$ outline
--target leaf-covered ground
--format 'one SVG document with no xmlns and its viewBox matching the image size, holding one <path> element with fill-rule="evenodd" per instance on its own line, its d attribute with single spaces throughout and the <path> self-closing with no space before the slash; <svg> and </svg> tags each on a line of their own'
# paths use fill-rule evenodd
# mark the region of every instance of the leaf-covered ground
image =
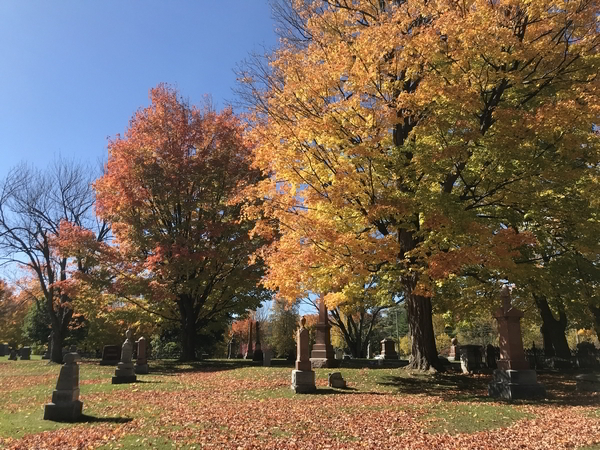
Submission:
<svg viewBox="0 0 600 450">
<path fill-rule="evenodd" d="M 539 402 L 496 402 L 486 396 L 487 376 L 467 376 L 459 374 L 426 375 L 409 373 L 402 369 L 339 369 L 350 385 L 347 390 L 327 389 L 327 369 L 317 371 L 318 394 L 312 395 L 294 395 L 290 388 L 291 369 L 286 367 L 253 367 L 243 363 L 205 362 L 191 366 L 165 362 L 152 362 L 153 374 L 138 376 L 139 383 L 127 385 L 111 385 L 114 367 L 101 367 L 95 362 L 81 363 L 81 400 L 85 403 L 82 423 L 62 424 L 42 420 L 43 404 L 50 400 L 60 366 L 38 360 L 13 362 L 0 357 L 0 449 L 96 449 L 141 448 L 305 449 L 600 449 L 600 394 L 578 393 L 575 389 L 574 374 L 542 374 L 539 378 L 548 387 L 549 399 Z"/>
</svg>

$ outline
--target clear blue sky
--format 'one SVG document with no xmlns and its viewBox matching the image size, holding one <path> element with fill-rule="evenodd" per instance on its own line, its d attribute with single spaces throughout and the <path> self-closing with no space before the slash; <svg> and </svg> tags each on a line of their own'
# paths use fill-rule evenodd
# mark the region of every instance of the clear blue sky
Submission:
<svg viewBox="0 0 600 450">
<path fill-rule="evenodd" d="M 198 104 L 205 93 L 212 95 L 215 106 L 219 109 L 234 98 L 235 75 L 232 70 L 252 51 L 261 52 L 278 44 L 267 0 L 62 0 L 1 0 L 0 9 L 0 177 L 4 177 L 8 169 L 24 159 L 42 168 L 57 154 L 92 163 L 106 156 L 107 137 L 123 132 L 135 110 L 148 104 L 148 90 L 163 81 L 178 87 L 182 96 Z"/>
</svg>

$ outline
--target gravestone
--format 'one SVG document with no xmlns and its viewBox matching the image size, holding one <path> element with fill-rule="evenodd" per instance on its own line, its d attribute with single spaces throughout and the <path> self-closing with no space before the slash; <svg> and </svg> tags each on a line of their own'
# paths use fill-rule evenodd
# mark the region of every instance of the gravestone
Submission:
<svg viewBox="0 0 600 450">
<path fill-rule="evenodd" d="M 272 352 L 270 349 L 266 349 L 263 353 L 263 366 L 267 367 L 271 367 Z"/>
<path fill-rule="evenodd" d="M 126 330 L 126 339 L 121 348 L 121 359 L 115 371 L 115 376 L 112 377 L 112 384 L 134 383 L 138 378 L 136 377 L 132 360 L 133 349 L 132 332 L 131 330 Z"/>
<path fill-rule="evenodd" d="M 545 387 L 538 383 L 536 371 L 530 369 L 524 353 L 521 330 L 520 320 L 523 316 L 523 312 L 512 306 L 509 288 L 504 286 L 501 292 L 503 306 L 496 311 L 495 316 L 498 326 L 500 349 L 500 359 L 497 363 L 498 369 L 494 370 L 492 381 L 488 387 L 488 394 L 492 397 L 500 397 L 508 400 L 545 397 L 546 393 Z"/>
<path fill-rule="evenodd" d="M 25 346 L 27 347 L 23 347 L 20 352 L 20 356 L 21 360 L 30 360 L 31 358 L 31 347 Z"/>
<path fill-rule="evenodd" d="M 496 349 L 492 344 L 488 344 L 486 347 L 485 357 L 486 361 L 486 366 L 490 369 L 497 369 L 496 354 L 497 354 Z"/>
<path fill-rule="evenodd" d="M 310 357 L 311 364 L 313 368 L 337 367 L 337 364 L 334 357 L 334 351 L 331 343 L 330 330 L 331 326 L 328 321 L 328 312 L 322 295 L 319 304 L 319 317 L 316 326 L 315 340 Z"/>
<path fill-rule="evenodd" d="M 0 346 L 0 357 L 6 356 L 9 353 L 8 346 L 7 344 L 1 343 Z"/>
<path fill-rule="evenodd" d="M 252 320 L 249 320 L 249 331 L 248 344 L 246 352 L 244 355 L 244 359 L 252 359 L 253 357 L 253 352 L 252 331 Z"/>
<path fill-rule="evenodd" d="M 53 332 L 52 331 L 48 337 L 48 343 L 47 350 L 42 357 L 42 359 L 51 359 L 52 349 Z"/>
<path fill-rule="evenodd" d="M 463 373 L 473 373 L 481 370 L 482 356 L 481 346 L 477 345 L 470 345 L 460 345 L 460 354 L 461 368 Z"/>
<path fill-rule="evenodd" d="M 83 403 L 79 399 L 79 367 L 77 363 L 81 357 L 76 353 L 68 353 L 64 358 L 65 363 L 61 368 L 56 388 L 53 392 L 52 397 L 52 402 L 45 405 L 44 410 L 44 420 L 60 421 L 76 421 L 82 414 Z"/>
<path fill-rule="evenodd" d="M 8 359 L 16 361 L 18 359 L 17 356 L 17 352 L 14 348 L 10 350 L 10 354 Z"/>
<path fill-rule="evenodd" d="M 260 338 L 259 327 L 259 321 L 256 321 L 256 339 L 254 352 L 252 357 L 253 361 L 262 362 L 264 357 L 263 352 L 261 348 Z"/>
<path fill-rule="evenodd" d="M 381 341 L 381 353 L 382 359 L 397 360 L 398 356 L 395 349 L 395 341 L 387 338 Z"/>
<path fill-rule="evenodd" d="M 367 346 L 367 359 L 371 359 L 372 357 L 371 347 L 371 343 L 369 342 Z"/>
<path fill-rule="evenodd" d="M 121 353 L 121 347 L 116 345 L 107 345 L 103 347 L 102 358 L 100 365 L 116 365 L 120 361 Z"/>
<path fill-rule="evenodd" d="M 135 374 L 148 374 L 149 370 L 148 371 L 147 356 L 147 347 L 145 338 L 142 336 L 136 341 L 137 347 L 137 355 L 135 367 Z"/>
<path fill-rule="evenodd" d="M 328 374 L 328 386 L 330 387 L 344 389 L 346 388 L 346 382 L 343 378 L 340 372 L 334 372 Z"/>
<path fill-rule="evenodd" d="M 297 332 L 297 357 L 295 365 L 295 370 L 292 371 L 292 383 L 291 388 L 297 393 L 303 394 L 306 393 L 311 393 L 316 391 L 315 378 L 315 373 L 312 369 L 311 362 L 309 358 L 309 335 L 308 331 L 305 327 L 306 319 L 302 316 L 301 323 L 301 327 Z"/>
<path fill-rule="evenodd" d="M 343 359 L 343 355 L 344 353 L 342 349 L 338 348 L 335 351 L 335 358 L 336 360 L 340 360 Z"/>
<path fill-rule="evenodd" d="M 590 374 L 581 374 L 576 376 L 576 386 L 578 391 L 591 392 L 600 392 L 600 374 L 588 373 Z"/>
<path fill-rule="evenodd" d="M 460 357 L 460 351 L 458 341 L 456 337 L 455 337 L 451 339 L 451 343 L 448 360 L 452 361 L 456 361 L 461 358 Z"/>
</svg>

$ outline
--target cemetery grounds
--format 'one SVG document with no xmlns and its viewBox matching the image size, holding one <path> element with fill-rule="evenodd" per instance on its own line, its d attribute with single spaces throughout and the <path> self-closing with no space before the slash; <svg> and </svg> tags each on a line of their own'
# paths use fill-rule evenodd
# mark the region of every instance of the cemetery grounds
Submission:
<svg viewBox="0 0 600 450">
<path fill-rule="evenodd" d="M 327 388 L 327 374 L 333 369 L 317 369 L 317 394 L 296 396 L 290 388 L 291 367 L 258 367 L 247 361 L 214 360 L 182 365 L 174 361 L 151 361 L 149 375 L 138 375 L 138 383 L 111 385 L 114 366 L 99 366 L 98 360 L 84 360 L 80 365 L 80 385 L 84 416 L 79 423 L 58 423 L 42 420 L 44 404 L 50 401 L 60 367 L 33 356 L 31 361 L 8 361 L 6 357 L 0 358 L 0 449 L 204 449 L 571 449 L 600 450 L 600 394 L 576 392 L 573 372 L 541 372 L 537 379 L 548 388 L 549 399 L 541 401 L 498 401 L 487 398 L 487 384 L 491 375 L 435 374 L 412 373 L 400 368 L 377 368 L 343 367 L 339 370 L 348 382 L 348 390 Z"/>
</svg>

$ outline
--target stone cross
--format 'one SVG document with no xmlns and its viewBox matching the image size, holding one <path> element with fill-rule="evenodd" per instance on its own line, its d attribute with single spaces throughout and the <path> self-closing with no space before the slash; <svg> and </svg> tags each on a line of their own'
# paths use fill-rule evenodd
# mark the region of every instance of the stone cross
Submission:
<svg viewBox="0 0 600 450">
<path fill-rule="evenodd" d="M 135 367 L 135 373 L 140 374 L 148 374 L 147 354 L 147 350 L 146 339 L 142 336 L 136 341 L 137 345 L 137 357 Z"/>
<path fill-rule="evenodd" d="M 69 353 L 64 356 L 64 364 L 61 368 L 56 388 L 53 392 L 52 397 L 52 402 L 45 405 L 44 410 L 44 420 L 60 421 L 76 421 L 82 414 L 83 403 L 79 399 L 79 367 L 77 363 L 81 357 L 76 353 Z"/>
</svg>

